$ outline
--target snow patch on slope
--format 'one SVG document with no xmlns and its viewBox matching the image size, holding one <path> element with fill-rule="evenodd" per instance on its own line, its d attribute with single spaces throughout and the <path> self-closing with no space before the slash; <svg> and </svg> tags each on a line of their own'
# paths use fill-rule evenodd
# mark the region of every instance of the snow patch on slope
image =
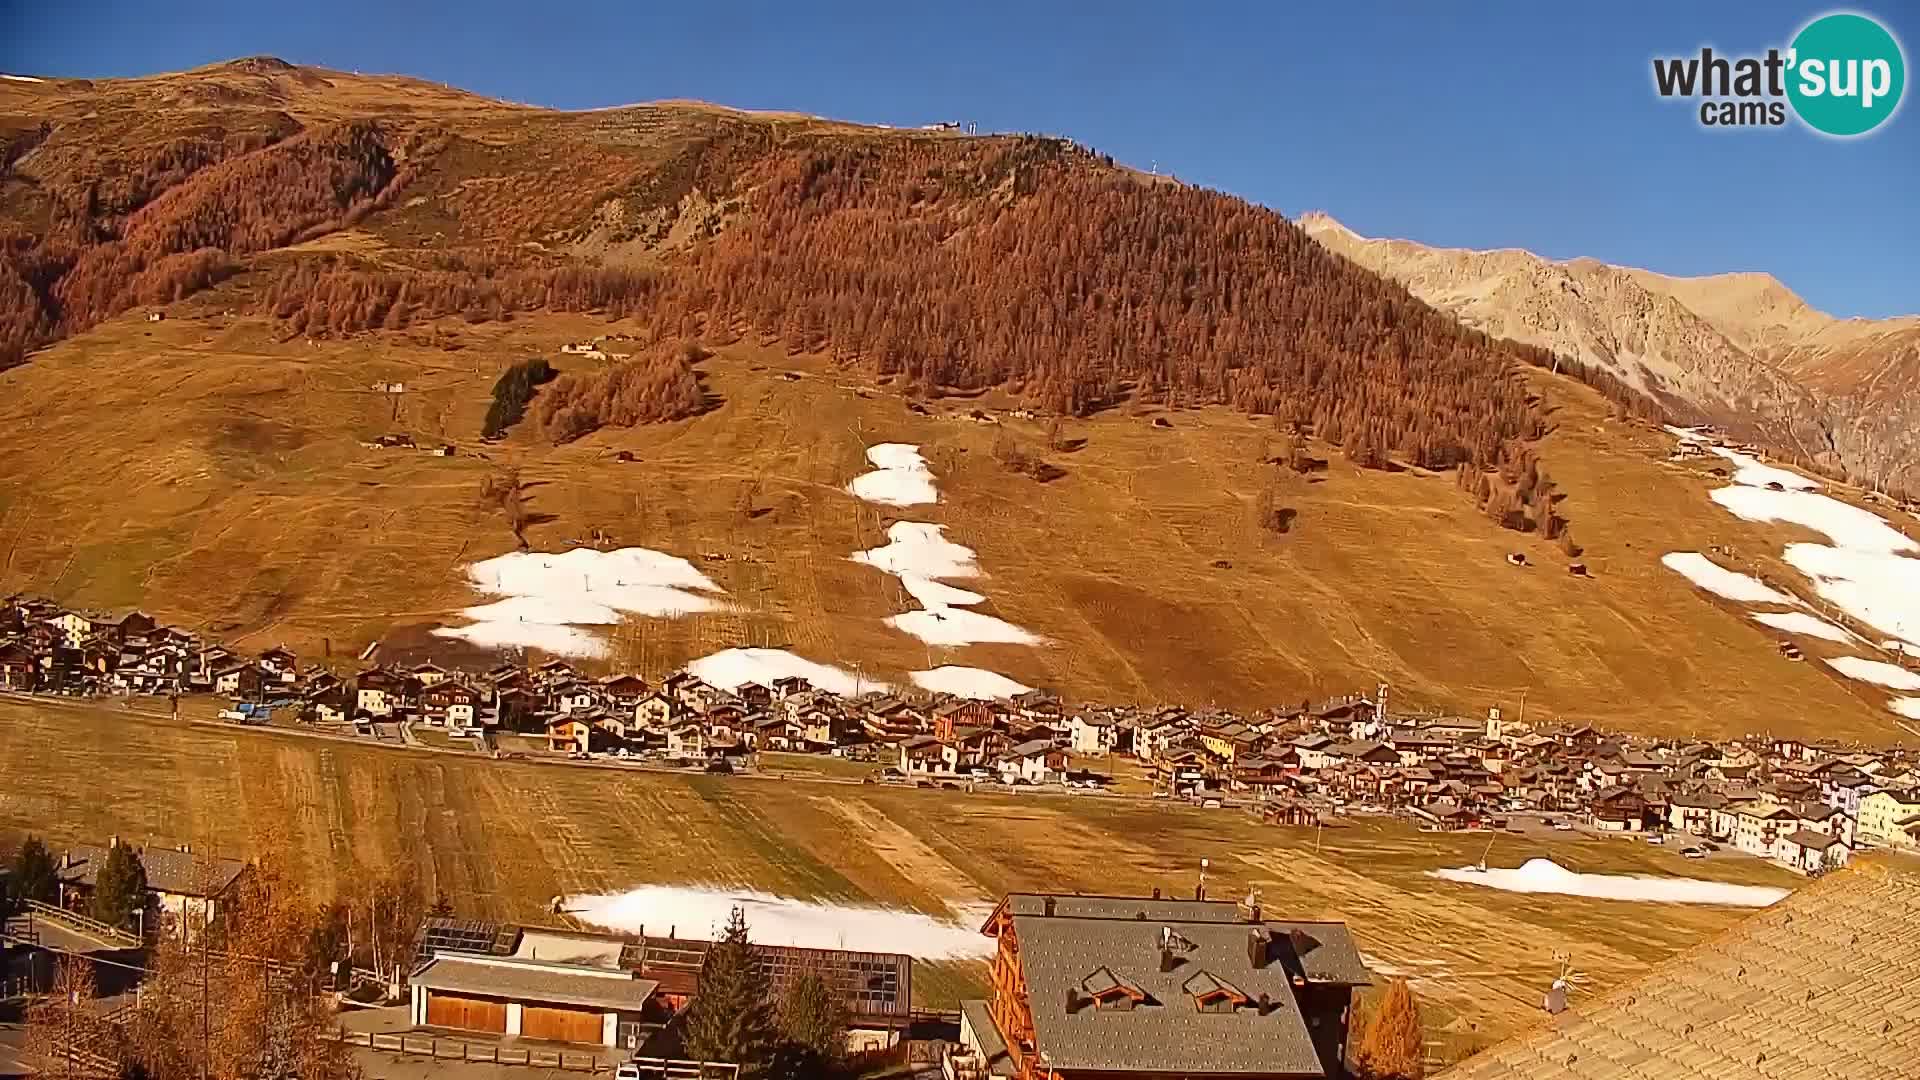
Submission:
<svg viewBox="0 0 1920 1080">
<path fill-rule="evenodd" d="M 1698 587 L 1732 601 L 1748 603 L 1771 603 L 1791 606 L 1797 604 L 1794 599 L 1771 588 L 1752 576 L 1725 569 L 1698 552 L 1675 552 L 1663 556 L 1661 562 L 1670 569 L 1682 575 Z"/>
<path fill-rule="evenodd" d="M 742 908 L 752 941 L 759 944 L 804 948 L 896 952 L 926 960 L 982 960 L 992 957 L 996 942 L 980 934 L 976 926 L 907 910 L 805 901 L 761 892 L 653 885 L 645 885 L 623 893 L 568 897 L 564 907 L 586 922 L 623 932 L 711 940 L 718 939 L 733 907 Z"/>
<path fill-rule="evenodd" d="M 1729 884 L 1689 878 L 1577 873 L 1546 859 L 1535 858 L 1514 869 L 1443 869 L 1428 872 L 1431 876 L 1445 880 L 1522 893 L 1550 893 L 1612 900 L 1759 907 L 1769 906 L 1788 895 L 1789 889 Z"/>
</svg>

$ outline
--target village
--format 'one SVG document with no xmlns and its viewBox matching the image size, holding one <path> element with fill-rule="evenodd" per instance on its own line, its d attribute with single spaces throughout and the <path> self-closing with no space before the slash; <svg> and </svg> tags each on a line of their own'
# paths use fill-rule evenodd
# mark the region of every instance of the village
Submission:
<svg viewBox="0 0 1920 1080">
<path fill-rule="evenodd" d="M 1056 792 L 1188 801 L 1209 808 L 1240 807 L 1280 826 L 1337 826 L 1350 815 L 1397 814 L 1432 830 L 1523 831 L 1524 826 L 1615 835 L 1650 844 L 1674 844 L 1687 859 L 1739 852 L 1813 876 L 1845 865 L 1858 848 L 1920 848 L 1920 753 L 1764 735 L 1722 743 L 1641 737 L 1505 717 L 1497 706 L 1480 718 L 1398 709 L 1388 689 L 1242 714 L 1176 706 L 1074 705 L 1043 689 L 995 700 L 871 691 L 855 696 L 831 693 L 796 677 L 718 688 L 682 670 L 655 681 L 628 672 L 591 677 L 563 659 L 458 672 L 428 661 L 337 674 L 278 647 L 247 656 L 135 612 L 106 615 L 70 610 L 48 601 L 14 596 L 0 604 L 0 692 L 71 697 L 147 697 L 225 700 L 217 716 L 226 721 L 510 758 L 538 757 L 608 766 L 689 769 L 715 774 L 759 771 L 767 758 L 807 755 L 844 762 L 840 778 L 966 791 Z"/>
</svg>

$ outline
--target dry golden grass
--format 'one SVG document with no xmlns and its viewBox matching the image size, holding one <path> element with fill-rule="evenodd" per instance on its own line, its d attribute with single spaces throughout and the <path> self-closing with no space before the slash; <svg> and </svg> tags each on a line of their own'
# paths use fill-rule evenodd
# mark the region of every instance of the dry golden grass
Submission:
<svg viewBox="0 0 1920 1080">
<path fill-rule="evenodd" d="M 542 920 L 555 895 L 622 890 L 646 882 L 748 886 L 793 896 L 881 902 L 966 918 L 1009 889 L 1136 893 L 1191 890 L 1200 858 L 1208 858 L 1210 895 L 1238 898 L 1257 887 L 1269 909 L 1295 917 L 1345 919 L 1382 972 L 1406 972 L 1441 1015 L 1457 1018 L 1454 1042 L 1464 1048 L 1528 1021 L 1563 952 L 1603 990 L 1741 917 L 1738 910 L 1513 894 L 1432 880 L 1425 871 L 1479 860 L 1487 837 L 1420 833 L 1400 822 L 1370 821 L 1324 832 L 1266 826 L 1237 811 L 1095 796 L 1005 796 L 746 777 L 675 776 L 403 750 L 221 726 L 193 726 L 114 709 L 0 699 L 0 833 L 34 832 L 67 842 L 111 835 L 249 857 L 270 837 L 293 858 L 316 896 L 326 896 L 361 871 L 394 858 L 413 859 L 464 916 Z M 1500 835 L 1490 862 L 1509 866 L 1539 855 L 1583 871 L 1682 874 L 1788 887 L 1800 879 L 1758 861 L 1733 857 L 1697 864 L 1633 841 L 1553 837 L 1543 841 Z M 978 992 L 983 973 L 972 965 L 943 965 L 920 981 L 923 1002 L 946 1006 L 961 992 Z"/>
<path fill-rule="evenodd" d="M 996 428 L 958 418 L 971 403 L 945 403 L 921 417 L 885 388 L 861 388 L 820 360 L 733 347 L 702 366 L 721 407 L 696 419 L 547 446 L 522 432 L 497 447 L 474 445 L 493 379 L 510 362 L 616 326 L 583 317 L 542 316 L 474 327 L 458 323 L 343 341 L 277 341 L 267 323 L 223 316 L 219 292 L 158 325 L 127 316 L 48 350 L 0 380 L 0 591 L 31 590 L 81 604 L 142 607 L 252 648 L 285 641 L 311 658 L 350 656 L 375 639 L 415 641 L 474 601 L 461 567 L 513 546 L 505 521 L 480 509 L 475 493 L 488 471 L 514 463 L 528 483 L 534 547 L 554 552 L 601 535 L 686 556 L 723 551 L 731 561 L 700 564 L 728 589 L 739 611 L 682 620 L 639 620 L 617 630 L 618 663 L 655 674 L 729 645 L 778 646 L 887 679 L 938 663 L 976 664 L 1083 699 L 1261 707 L 1391 683 L 1400 701 L 1517 714 L 1523 689 L 1529 721 L 1589 721 L 1627 730 L 1724 736 L 1763 730 L 1886 741 L 1901 735 L 1877 694 L 1862 693 L 1818 663 L 1779 658 L 1770 632 L 1658 565 L 1661 553 L 1730 545 L 1779 582 L 1795 579 L 1774 557 L 1795 530 L 1740 523 L 1710 503 L 1705 468 L 1667 465 L 1665 434 L 1613 421 L 1586 390 L 1537 375 L 1561 405 L 1544 453 L 1594 578 L 1572 578 L 1555 546 L 1492 526 L 1444 476 L 1354 471 L 1335 455 L 1325 480 L 1281 479 L 1278 500 L 1299 514 L 1286 536 L 1256 528 L 1249 507 L 1275 470 L 1262 464 L 1265 423 L 1222 410 L 1174 413 L 1165 429 L 1122 410 L 1067 425 L 1084 449 L 1050 455 L 1067 475 L 1046 485 L 1006 473 L 991 460 Z M 880 621 L 911 606 L 894 579 L 845 558 L 880 542 L 891 516 L 841 490 L 865 465 L 862 447 L 885 440 L 922 444 L 946 501 L 905 516 L 947 524 L 950 537 L 979 551 L 988 610 L 1047 637 L 1047 647 L 928 648 Z M 359 441 L 391 430 L 461 444 L 460 457 L 362 449 Z M 1038 425 L 1008 421 L 1029 447 L 1044 441 Z M 405 395 L 370 393 L 374 380 L 406 382 Z M 1535 567 L 1509 567 L 1507 552 L 1525 551 Z"/>
</svg>

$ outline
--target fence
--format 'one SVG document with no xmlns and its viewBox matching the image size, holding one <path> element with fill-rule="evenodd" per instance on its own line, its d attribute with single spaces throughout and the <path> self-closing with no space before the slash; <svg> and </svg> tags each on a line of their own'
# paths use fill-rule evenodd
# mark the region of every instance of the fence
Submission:
<svg viewBox="0 0 1920 1080">
<path fill-rule="evenodd" d="M 338 1041 L 379 1051 L 398 1053 L 442 1060 L 522 1066 L 592 1073 L 612 1071 L 615 1061 L 591 1052 L 504 1046 L 414 1033 L 372 1033 L 338 1030 L 333 1037 Z M 629 1059 L 644 1076 L 675 1080 L 736 1080 L 739 1067 L 735 1064 L 677 1059 L 637 1057 Z"/>
<path fill-rule="evenodd" d="M 105 941 L 138 947 L 142 942 L 139 936 L 119 928 L 66 909 L 30 899 L 25 902 L 31 915 Z"/>
</svg>

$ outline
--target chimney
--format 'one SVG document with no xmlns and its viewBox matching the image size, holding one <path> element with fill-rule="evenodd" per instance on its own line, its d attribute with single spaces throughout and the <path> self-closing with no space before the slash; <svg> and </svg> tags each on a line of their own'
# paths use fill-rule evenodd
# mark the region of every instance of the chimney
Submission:
<svg viewBox="0 0 1920 1080">
<path fill-rule="evenodd" d="M 1272 1010 L 1272 1002 L 1268 993 L 1262 992 L 1258 999 L 1258 1003 L 1257 1014 L 1263 1016 L 1269 1014 Z"/>
<path fill-rule="evenodd" d="M 1153 900 L 1160 900 L 1162 895 L 1161 890 L 1158 886 L 1153 887 L 1151 895 Z"/>
<path fill-rule="evenodd" d="M 1203 882 L 1196 885 L 1194 900 L 1203 902 L 1206 898 L 1205 893 L 1205 886 Z"/>
<path fill-rule="evenodd" d="M 1255 969 L 1264 969 L 1269 960 L 1270 944 L 1267 932 L 1259 928 L 1249 931 L 1247 946 L 1250 966 Z"/>
<path fill-rule="evenodd" d="M 112 834 L 109 839 L 109 851 L 119 846 L 120 840 L 117 834 Z"/>
<path fill-rule="evenodd" d="M 1056 907 L 1056 899 L 1053 895 L 1044 896 L 1044 916 L 1051 917 L 1055 915 Z"/>
<path fill-rule="evenodd" d="M 1160 963 L 1159 970 L 1163 973 L 1171 972 L 1177 967 L 1178 963 L 1177 957 L 1169 944 L 1162 944 L 1160 951 Z"/>
<path fill-rule="evenodd" d="M 1066 1010 L 1068 1014 L 1076 1013 L 1083 1003 L 1076 988 L 1069 986 L 1066 990 Z"/>
</svg>

